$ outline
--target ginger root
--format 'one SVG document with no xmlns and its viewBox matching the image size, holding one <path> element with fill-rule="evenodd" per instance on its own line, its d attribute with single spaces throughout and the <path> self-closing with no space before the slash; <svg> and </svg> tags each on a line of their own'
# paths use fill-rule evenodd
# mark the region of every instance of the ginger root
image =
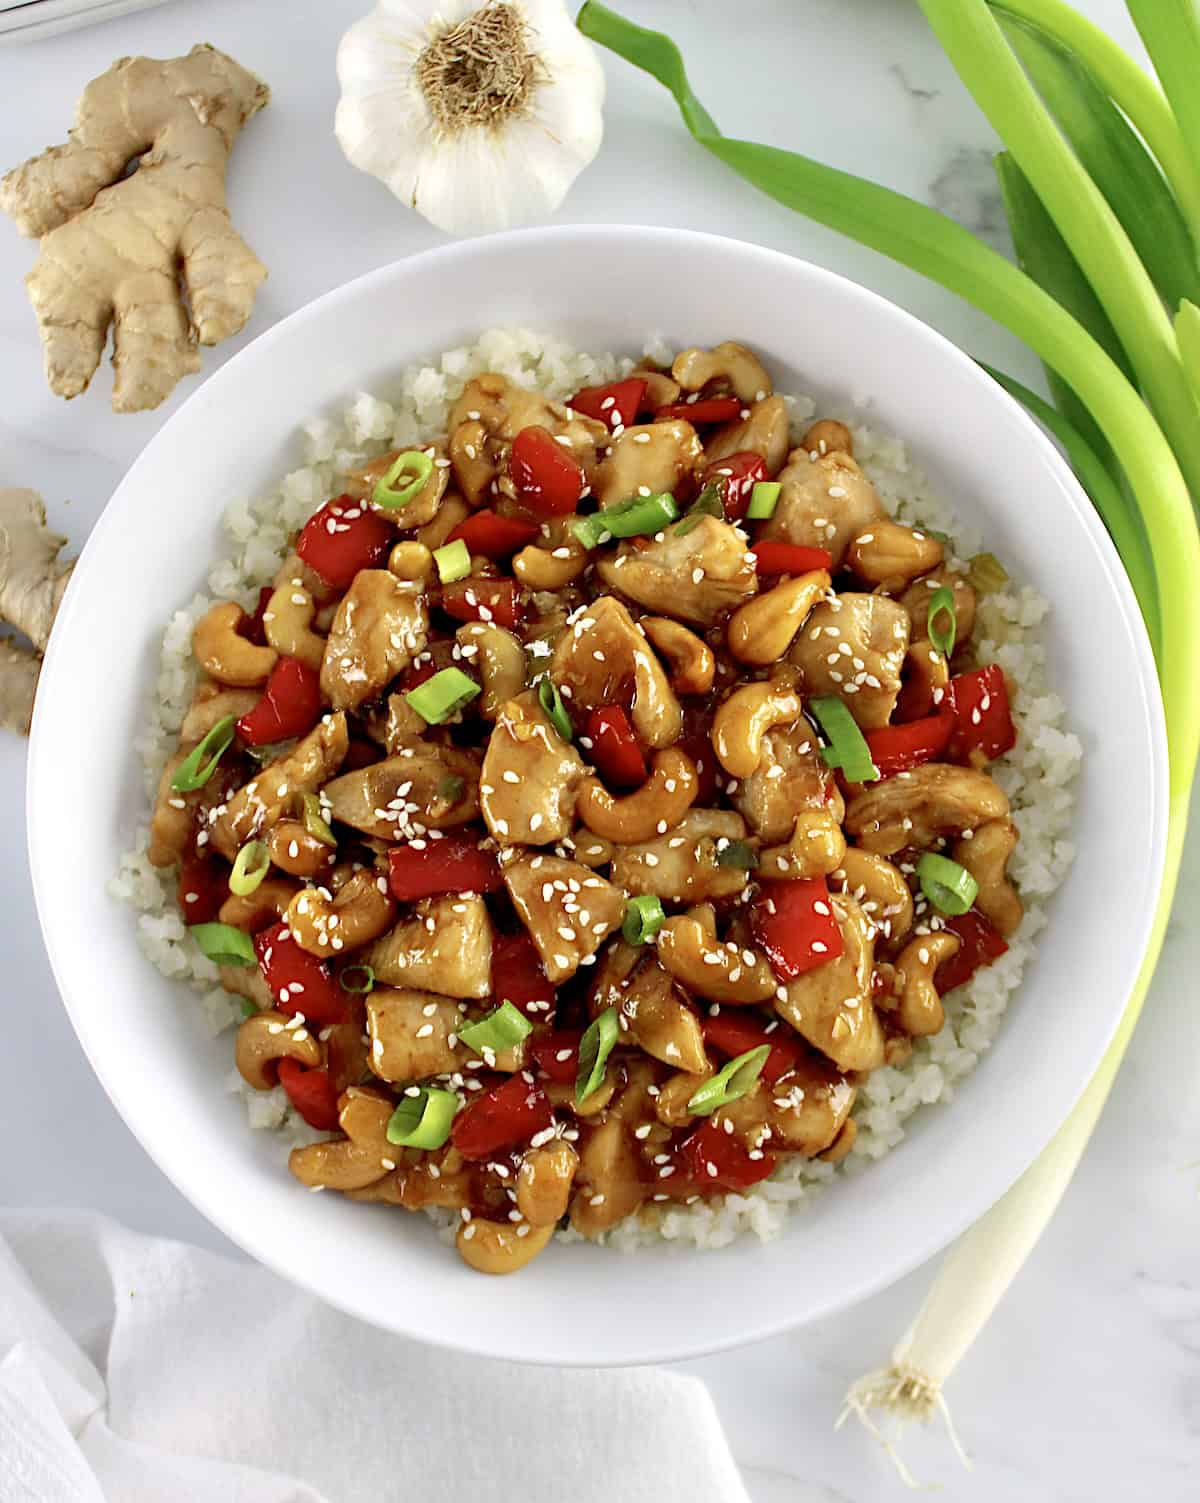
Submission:
<svg viewBox="0 0 1200 1503">
<path fill-rule="evenodd" d="M 37 493 L 29 489 L 0 488 L 0 619 L 25 635 L 33 645 L 29 649 L 10 638 L 0 639 L 0 727 L 28 734 L 41 657 L 73 565 L 62 563 L 58 557 L 67 540 L 48 530 L 43 502 Z"/>
<path fill-rule="evenodd" d="M 231 225 L 225 201 L 226 161 L 241 127 L 269 101 L 268 87 L 228 56 L 207 45 L 198 45 L 185 58 L 123 58 L 85 87 L 68 141 L 33 158 L 0 180 L 0 207 L 14 219 L 21 234 L 41 238 L 40 254 L 25 283 L 41 329 L 48 383 L 56 394 L 69 398 L 84 392 L 102 357 L 110 323 L 114 324 L 114 411 L 131 412 L 156 407 L 182 378 L 200 367 L 197 344 L 212 345 L 242 329 L 267 271 Z"/>
</svg>

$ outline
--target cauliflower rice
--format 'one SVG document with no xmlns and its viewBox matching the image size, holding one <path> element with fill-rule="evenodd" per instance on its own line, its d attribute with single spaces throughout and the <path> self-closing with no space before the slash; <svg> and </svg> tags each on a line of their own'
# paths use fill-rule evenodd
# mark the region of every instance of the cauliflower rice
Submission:
<svg viewBox="0 0 1200 1503">
<path fill-rule="evenodd" d="M 853 1112 L 859 1131 L 853 1150 L 841 1166 L 785 1155 L 771 1178 L 740 1194 L 645 1210 L 606 1233 L 605 1243 L 629 1249 L 661 1238 L 707 1246 L 723 1246 L 748 1228 L 765 1240 L 779 1234 L 789 1209 L 839 1173 L 855 1173 L 902 1141 L 907 1120 L 920 1108 L 948 1101 L 994 1039 L 1047 917 L 1045 902 L 1063 879 L 1075 853 L 1069 835 L 1082 745 L 1064 725 L 1064 704 L 1047 686 L 1045 651 L 1038 631 L 1050 607 L 1034 590 L 1009 584 L 1000 592 L 980 596 L 975 635 L 983 659 L 998 662 L 1020 687 L 1012 709 L 1019 736 L 1016 748 L 990 770 L 1009 798 L 1021 838 L 1008 867 L 1025 905 L 1024 919 L 1006 954 L 945 998 L 946 1026 L 933 1038 L 918 1039 L 906 1066 L 879 1068 L 866 1078 Z M 444 431 L 450 406 L 468 379 L 490 369 L 557 398 L 628 375 L 633 359 L 577 352 L 559 339 L 522 329 L 496 329 L 484 334 L 475 345 L 449 350 L 436 363 L 403 370 L 387 399 L 364 392 L 354 396 L 338 419 L 318 416 L 302 426 L 304 463 L 265 496 L 233 500 L 223 519 L 233 551 L 209 570 L 206 588 L 173 614 L 164 634 L 159 667 L 137 748 L 146 774 L 147 819 L 109 886 L 112 895 L 136 908 L 138 939 L 148 958 L 201 1010 L 213 1035 L 234 1027 L 242 1018 L 241 1001 L 219 987 L 216 968 L 190 940 L 175 901 L 173 877 L 147 861 L 148 812 L 163 766 L 172 751 L 197 678 L 190 642 L 194 625 L 217 598 L 233 598 L 252 610 L 259 587 L 271 580 L 285 555 L 291 535 L 340 487 L 339 476 L 390 448 L 419 446 Z M 910 464 L 903 441 L 873 431 L 858 412 L 821 413 L 841 418 L 853 432 L 856 456 L 896 519 L 948 532 L 963 558 L 982 544 L 926 486 L 924 476 Z M 285 1146 L 320 1138 L 291 1109 L 282 1088 L 253 1092 L 231 1068 L 226 1087 L 244 1096 L 251 1127 L 277 1129 Z M 789 396 L 795 440 L 817 410 L 812 399 Z M 650 340 L 644 353 L 669 363 L 672 352 Z"/>
</svg>

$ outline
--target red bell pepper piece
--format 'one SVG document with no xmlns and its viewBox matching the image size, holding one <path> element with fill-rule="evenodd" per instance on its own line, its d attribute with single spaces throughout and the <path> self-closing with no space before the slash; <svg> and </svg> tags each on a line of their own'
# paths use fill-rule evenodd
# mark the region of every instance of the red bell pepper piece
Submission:
<svg viewBox="0 0 1200 1503">
<path fill-rule="evenodd" d="M 954 715 L 956 724 L 949 751 L 950 760 L 964 763 L 971 760 L 972 753 L 980 753 L 989 761 L 1012 749 L 1017 738 L 1010 707 L 1006 682 L 1001 668 L 995 663 L 986 667 L 951 678 L 947 691 L 947 702 Z"/>
<path fill-rule="evenodd" d="M 739 417 L 746 405 L 737 396 L 718 396 L 720 397 L 703 398 L 693 402 L 684 401 L 666 405 L 657 409 L 654 414 L 655 420 L 683 419 L 695 424 L 723 423 Z"/>
<path fill-rule="evenodd" d="M 918 720 L 866 732 L 865 737 L 874 763 L 883 779 L 939 758 L 948 746 L 955 727 L 955 718 L 951 710 L 941 710 L 937 714 Z"/>
<path fill-rule="evenodd" d="M 338 1128 L 338 1099 L 329 1070 L 321 1068 L 304 1068 L 298 1061 L 285 1057 L 278 1062 L 278 1076 L 291 1104 L 307 1124 L 318 1130 L 333 1131 Z"/>
<path fill-rule="evenodd" d="M 539 1070 L 556 1084 L 574 1084 L 577 1078 L 579 1067 L 579 1049 L 583 1034 L 581 1029 L 557 1029 L 543 1035 L 532 1042 L 530 1051 Z"/>
<path fill-rule="evenodd" d="M 825 878 L 821 876 L 796 881 L 763 881 L 751 908 L 751 924 L 754 935 L 777 975 L 786 983 L 844 954 L 843 938 L 832 907 Z"/>
<path fill-rule="evenodd" d="M 386 557 L 394 541 L 394 532 L 390 523 L 366 504 L 343 495 L 327 503 L 315 513 L 302 530 L 296 544 L 296 550 L 301 559 L 320 575 L 331 588 L 341 591 L 348 587 L 360 569 L 374 567 Z"/>
<path fill-rule="evenodd" d="M 711 485 L 718 485 L 727 520 L 739 521 L 745 516 L 755 484 L 770 479 L 766 464 L 762 457 L 753 451 L 740 451 L 706 466 L 701 475 L 701 488 Z"/>
<path fill-rule="evenodd" d="M 555 986 L 547 980 L 535 944 L 526 932 L 510 935 L 496 935 L 493 940 L 492 961 L 492 992 L 496 1005 L 508 1000 L 524 1013 L 545 1019 L 553 1013 L 557 997 Z"/>
<path fill-rule="evenodd" d="M 288 1014 L 303 1013 L 307 1022 L 317 1027 L 349 1021 L 351 1013 L 350 999 L 330 976 L 325 964 L 303 949 L 293 938 L 286 924 L 281 922 L 259 932 L 254 938 L 254 946 L 261 971 L 279 1010 Z"/>
<path fill-rule="evenodd" d="M 478 1161 L 499 1151 L 525 1142 L 553 1124 L 553 1107 L 540 1087 L 530 1085 L 521 1074 L 516 1074 L 470 1101 L 455 1117 L 451 1129 L 451 1140 L 465 1159 Z"/>
<path fill-rule="evenodd" d="M 592 745 L 589 755 L 605 782 L 617 787 L 630 788 L 641 786 L 647 775 L 645 756 L 625 710 L 619 706 L 609 706 L 593 710 L 589 716 L 586 731 Z"/>
<path fill-rule="evenodd" d="M 230 895 L 228 883 L 229 868 L 219 861 L 201 852 L 192 852 L 182 857 L 177 888 L 177 904 L 188 925 L 211 922 L 217 919 L 220 908 Z"/>
<path fill-rule="evenodd" d="M 462 621 L 492 621 L 502 626 L 511 628 L 518 625 L 524 614 L 524 596 L 514 580 L 470 578 L 454 582 L 445 586 L 442 593 L 442 607 L 450 616 Z"/>
<path fill-rule="evenodd" d="M 804 1044 L 786 1025 L 779 1023 L 772 1030 L 756 1018 L 725 1010 L 726 1004 L 718 1015 L 702 1017 L 701 1026 L 705 1042 L 727 1057 L 732 1058 L 766 1044 L 771 1050 L 760 1074 L 765 1083 L 773 1084 L 796 1067 L 805 1057 Z"/>
<path fill-rule="evenodd" d="M 285 657 L 279 660 L 269 676 L 258 704 L 237 721 L 237 733 L 248 746 L 258 746 L 306 734 L 316 723 L 323 711 L 319 674 L 297 659 Z"/>
<path fill-rule="evenodd" d="M 775 1156 L 760 1150 L 762 1157 L 752 1159 L 745 1143 L 738 1135 L 726 1133 L 717 1122 L 710 1118 L 680 1144 L 679 1159 L 689 1179 L 699 1191 L 710 1193 L 717 1191 L 740 1191 L 768 1177 L 775 1166 Z"/>
<path fill-rule="evenodd" d="M 512 442 L 509 459 L 509 472 L 522 502 L 537 515 L 546 518 L 571 514 L 575 511 L 586 487 L 585 472 L 568 449 L 562 445 L 544 428 L 532 426 L 520 430 Z"/>
<path fill-rule="evenodd" d="M 410 845 L 395 846 L 389 852 L 389 884 L 393 897 L 402 902 L 451 893 L 470 892 L 480 893 L 498 890 L 504 885 L 495 854 L 480 849 L 475 840 L 469 836 L 455 835 L 427 843 L 423 850 Z"/>
<path fill-rule="evenodd" d="M 968 981 L 977 970 L 990 964 L 1009 950 L 1007 943 L 982 914 L 973 908 L 966 913 L 945 919 L 945 929 L 957 935 L 961 942 L 958 952 L 940 965 L 935 973 L 935 986 L 940 995 Z"/>
<path fill-rule="evenodd" d="M 244 618 L 237 628 L 238 634 L 258 646 L 266 646 L 265 613 L 274 592 L 274 586 L 268 585 L 261 588 L 255 610 L 253 615 Z"/>
<path fill-rule="evenodd" d="M 832 565 L 832 555 L 825 549 L 774 541 L 762 540 L 753 544 L 752 549 L 756 559 L 756 573 L 761 576 L 770 575 L 801 575 L 819 569 L 829 570 Z"/>
<path fill-rule="evenodd" d="M 460 539 L 464 541 L 470 553 L 496 560 L 507 558 L 530 542 L 539 534 L 538 525 L 515 518 L 501 516 L 488 508 L 475 513 L 456 526 L 447 537 L 447 543 Z"/>
<path fill-rule="evenodd" d="M 582 389 L 566 404 L 580 414 L 605 423 L 611 431 L 633 424 L 643 408 L 648 384 L 644 378 L 632 377 L 606 385 Z"/>
</svg>

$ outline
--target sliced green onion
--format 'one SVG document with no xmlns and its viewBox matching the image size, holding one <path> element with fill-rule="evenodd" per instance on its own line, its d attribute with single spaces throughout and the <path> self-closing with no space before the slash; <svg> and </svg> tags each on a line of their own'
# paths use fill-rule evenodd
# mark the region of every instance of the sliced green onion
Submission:
<svg viewBox="0 0 1200 1503">
<path fill-rule="evenodd" d="M 202 787 L 211 777 L 224 753 L 232 742 L 235 734 L 236 717 L 230 715 L 219 720 L 192 750 L 176 770 L 171 780 L 171 787 L 177 792 L 190 792 Z"/>
<path fill-rule="evenodd" d="M 590 1023 L 582 1037 L 579 1048 L 579 1065 L 575 1095 L 576 1103 L 581 1104 L 603 1083 L 607 1060 L 618 1039 L 619 1029 L 617 1008 L 608 1008 Z"/>
<path fill-rule="evenodd" d="M 373 990 L 375 983 L 375 972 L 370 965 L 359 963 L 347 967 L 341 971 L 338 980 L 343 990 L 355 994 L 368 994 Z"/>
<path fill-rule="evenodd" d="M 189 931 L 204 955 L 218 965 L 252 965 L 257 961 L 251 936 L 236 927 L 220 922 L 210 922 L 190 926 Z"/>
<path fill-rule="evenodd" d="M 771 1046 L 764 1043 L 732 1059 L 717 1073 L 702 1083 L 687 1103 L 687 1110 L 696 1115 L 708 1115 L 746 1095 L 755 1085 L 770 1053 Z"/>
<path fill-rule="evenodd" d="M 970 559 L 968 566 L 968 580 L 979 593 L 993 593 L 1001 589 L 1008 581 L 1009 577 L 1003 566 L 993 553 L 981 552 Z"/>
<path fill-rule="evenodd" d="M 431 456 L 419 450 L 408 450 L 399 455 L 385 473 L 376 483 L 372 493 L 372 500 L 375 505 L 388 510 L 401 508 L 414 499 L 424 487 L 433 472 L 434 462 Z M 402 478 L 404 483 L 395 489 L 395 483 Z"/>
<path fill-rule="evenodd" d="M 271 863 L 268 848 L 265 842 L 253 839 L 241 847 L 235 859 L 228 883 L 230 891 L 237 896 L 249 896 L 259 887 L 269 871 Z"/>
<path fill-rule="evenodd" d="M 605 527 L 598 512 L 582 516 L 571 518 L 570 526 L 574 535 L 584 548 L 590 550 L 611 539 L 612 535 Z"/>
<path fill-rule="evenodd" d="M 421 1086 L 416 1095 L 404 1095 L 388 1121 L 385 1134 L 388 1142 L 400 1146 L 431 1150 L 441 1147 L 448 1140 L 451 1125 L 459 1104 L 458 1098 L 454 1092 L 438 1088 Z"/>
<path fill-rule="evenodd" d="M 622 927 L 622 933 L 626 943 L 635 946 L 647 943 L 654 937 L 665 922 L 665 914 L 660 898 L 652 895 L 643 895 L 630 899 L 626 907 Z"/>
<path fill-rule="evenodd" d="M 957 615 L 954 594 L 950 588 L 941 585 L 929 598 L 927 613 L 927 626 L 929 639 L 936 650 L 949 660 L 953 653 L 957 634 Z M 943 622 L 939 623 L 939 618 L 945 618 Z"/>
<path fill-rule="evenodd" d="M 617 537 L 623 538 L 641 535 L 652 535 L 679 517 L 679 509 L 672 495 L 666 492 L 647 496 L 636 496 L 610 507 L 603 508 L 595 514 L 603 529 Z"/>
<path fill-rule="evenodd" d="M 809 707 L 825 734 L 829 744 L 822 749 L 822 756 L 828 767 L 841 769 L 849 782 L 859 783 L 876 780 L 881 776 L 873 762 L 868 744 L 846 705 L 837 696 L 810 698 Z"/>
<path fill-rule="evenodd" d="M 539 681 L 538 690 L 539 703 L 561 738 L 565 741 L 571 741 L 573 736 L 573 726 L 559 691 L 548 675 Z"/>
<path fill-rule="evenodd" d="M 441 724 L 481 693 L 480 685 L 458 668 L 451 667 L 442 670 L 404 696 L 412 708 L 429 724 Z"/>
<path fill-rule="evenodd" d="M 775 511 L 781 491 L 781 483 L 777 481 L 761 481 L 754 484 L 746 517 L 750 520 L 760 520 L 770 518 Z"/>
<path fill-rule="evenodd" d="M 466 788 L 465 780 L 457 774 L 447 774 L 441 778 L 437 786 L 437 797 L 441 800 L 451 804 L 456 803 L 462 798 Z"/>
<path fill-rule="evenodd" d="M 718 844 L 716 863 L 721 866 L 752 870 L 756 869 L 759 863 L 759 858 L 755 849 L 746 840 L 730 840 L 722 845 Z"/>
<path fill-rule="evenodd" d="M 303 822 L 307 832 L 322 843 L 334 847 L 338 844 L 332 829 L 323 814 L 320 799 L 316 794 L 306 792 L 301 794 L 303 813 Z"/>
<path fill-rule="evenodd" d="M 679 523 L 673 529 L 675 536 L 685 536 L 697 527 L 704 516 L 711 516 L 719 520 L 724 520 L 726 516 L 721 487 L 715 483 L 711 483 L 702 489 L 696 500 Z"/>
<path fill-rule="evenodd" d="M 451 583 L 469 576 L 471 568 L 471 559 L 469 550 L 464 539 L 460 538 L 435 550 L 433 556 L 439 577 L 442 583 Z"/>
<path fill-rule="evenodd" d="M 505 1000 L 498 1007 L 483 1018 L 458 1028 L 458 1038 L 470 1048 L 479 1052 L 490 1051 L 494 1056 L 520 1044 L 532 1031 L 532 1026 L 528 1020 L 512 1002 Z"/>
<path fill-rule="evenodd" d="M 935 853 L 925 853 L 918 861 L 916 871 L 922 891 L 930 903 L 941 912 L 953 916 L 962 915 L 970 909 L 978 892 L 978 882 L 960 863 Z"/>
</svg>

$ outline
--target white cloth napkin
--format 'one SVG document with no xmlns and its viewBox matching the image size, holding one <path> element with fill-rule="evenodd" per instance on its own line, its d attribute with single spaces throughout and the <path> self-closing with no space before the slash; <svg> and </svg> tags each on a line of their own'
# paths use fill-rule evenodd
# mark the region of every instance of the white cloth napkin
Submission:
<svg viewBox="0 0 1200 1503">
<path fill-rule="evenodd" d="M 655 1369 L 579 1370 L 536 1368 L 452 1355 L 374 1330 L 334 1311 L 263 1270 L 172 1241 L 144 1237 L 92 1213 L 0 1211 L 0 1503 L 387 1503 L 396 1498 L 466 1503 L 748 1503 L 708 1393 L 698 1380 Z"/>
</svg>

